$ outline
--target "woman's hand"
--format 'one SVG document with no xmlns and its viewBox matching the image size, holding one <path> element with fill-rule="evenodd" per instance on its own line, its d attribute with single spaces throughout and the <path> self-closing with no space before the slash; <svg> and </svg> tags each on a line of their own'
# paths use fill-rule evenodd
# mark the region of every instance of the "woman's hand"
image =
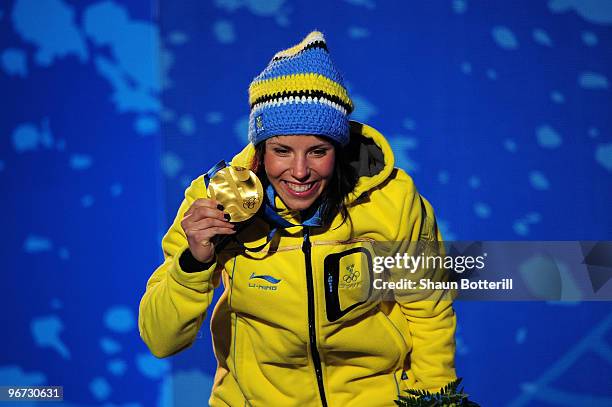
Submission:
<svg viewBox="0 0 612 407">
<path fill-rule="evenodd" d="M 235 233 L 234 225 L 228 222 L 229 216 L 222 212 L 223 207 L 218 201 L 210 199 L 197 199 L 185 213 L 181 223 L 189 244 L 189 248 L 194 258 L 203 263 L 207 263 L 213 260 L 214 254 L 214 247 L 213 238 L 218 235 L 229 235 Z"/>
</svg>

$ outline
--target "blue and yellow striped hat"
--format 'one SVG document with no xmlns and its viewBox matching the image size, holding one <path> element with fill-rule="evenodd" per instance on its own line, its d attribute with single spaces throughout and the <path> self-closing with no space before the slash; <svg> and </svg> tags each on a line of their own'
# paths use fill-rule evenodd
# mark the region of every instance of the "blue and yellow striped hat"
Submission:
<svg viewBox="0 0 612 407">
<path fill-rule="evenodd" d="M 273 136 L 303 134 L 325 136 L 345 146 L 349 140 L 348 116 L 353 110 L 353 104 L 343 83 L 342 76 L 335 67 L 330 57 L 323 34 L 314 30 L 298 44 L 288 49 L 276 53 L 264 71 L 254 79 L 249 88 L 249 102 L 251 110 L 249 121 L 249 139 L 254 145 Z"/>
</svg>

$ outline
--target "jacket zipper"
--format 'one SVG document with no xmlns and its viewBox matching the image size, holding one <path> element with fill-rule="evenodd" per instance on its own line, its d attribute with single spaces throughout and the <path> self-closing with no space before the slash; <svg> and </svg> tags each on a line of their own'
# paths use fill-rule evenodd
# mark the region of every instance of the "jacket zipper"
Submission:
<svg viewBox="0 0 612 407">
<path fill-rule="evenodd" d="M 325 392 L 322 373 L 322 369 L 320 357 L 316 343 L 315 314 L 315 310 L 313 278 L 311 259 L 311 243 L 309 239 L 309 230 L 306 226 L 304 229 L 304 238 L 302 248 L 305 258 L 305 262 L 307 282 L 308 310 L 308 320 L 309 338 L 312 358 L 314 366 L 320 397 L 323 407 L 327 407 Z"/>
</svg>

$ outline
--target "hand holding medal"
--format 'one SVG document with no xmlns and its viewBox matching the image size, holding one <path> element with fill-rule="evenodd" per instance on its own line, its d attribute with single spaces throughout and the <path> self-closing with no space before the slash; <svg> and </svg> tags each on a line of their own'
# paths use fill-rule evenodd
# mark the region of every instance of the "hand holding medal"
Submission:
<svg viewBox="0 0 612 407">
<path fill-rule="evenodd" d="M 197 199 L 186 212 L 181 224 L 186 235 L 191 252 L 194 258 L 203 263 L 209 262 L 214 258 L 215 249 L 225 244 L 230 236 L 236 233 L 237 229 L 255 214 L 261 206 L 263 199 L 263 188 L 261 182 L 253 172 L 243 167 L 228 166 L 223 160 L 206 173 L 205 178 L 209 199 Z"/>
<path fill-rule="evenodd" d="M 213 242 L 216 237 L 222 235 L 231 235 L 235 233 L 235 226 L 229 222 L 229 215 L 224 214 L 222 205 L 215 200 L 207 199 L 198 199 L 193 202 L 190 208 L 186 211 L 182 220 L 181 225 L 186 235 L 191 253 L 195 259 L 203 263 L 208 263 L 213 259 L 215 248 Z"/>
</svg>

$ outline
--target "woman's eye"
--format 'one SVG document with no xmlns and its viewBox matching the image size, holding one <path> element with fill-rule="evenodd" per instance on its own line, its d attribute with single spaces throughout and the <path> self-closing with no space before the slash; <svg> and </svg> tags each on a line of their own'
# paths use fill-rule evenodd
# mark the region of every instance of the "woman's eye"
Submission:
<svg viewBox="0 0 612 407">
<path fill-rule="evenodd" d="M 316 149 L 312 151 L 313 155 L 318 156 L 318 157 L 326 155 L 327 151 L 326 149 Z"/>
<path fill-rule="evenodd" d="M 284 155 L 288 154 L 288 150 L 287 149 L 279 148 L 274 148 L 274 152 L 279 155 Z"/>
</svg>

